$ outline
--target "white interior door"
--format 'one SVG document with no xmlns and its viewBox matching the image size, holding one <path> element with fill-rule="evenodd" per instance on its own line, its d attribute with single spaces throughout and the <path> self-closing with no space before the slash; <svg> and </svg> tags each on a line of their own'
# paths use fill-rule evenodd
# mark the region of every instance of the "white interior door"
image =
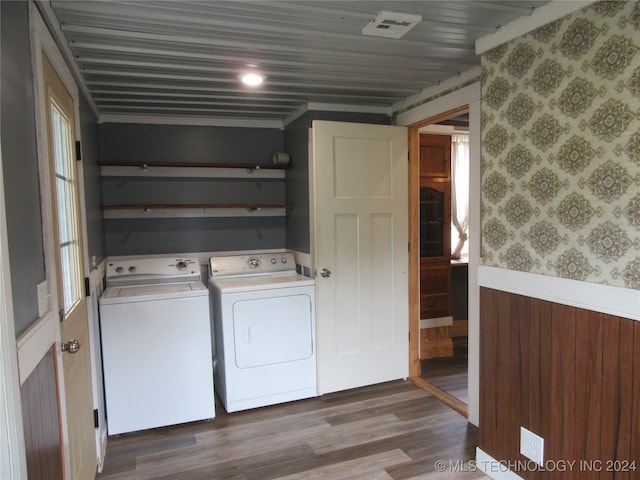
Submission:
<svg viewBox="0 0 640 480">
<path fill-rule="evenodd" d="M 314 121 L 312 128 L 314 238 L 313 253 L 316 270 L 316 316 L 318 348 L 318 389 L 321 394 L 407 377 L 408 373 L 408 166 L 407 129 L 402 127 L 319 121 Z"/>
</svg>

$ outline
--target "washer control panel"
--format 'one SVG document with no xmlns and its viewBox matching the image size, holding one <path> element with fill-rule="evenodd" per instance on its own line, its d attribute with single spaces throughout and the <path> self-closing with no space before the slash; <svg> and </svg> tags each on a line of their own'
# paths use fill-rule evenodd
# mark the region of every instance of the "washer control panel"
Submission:
<svg viewBox="0 0 640 480">
<path fill-rule="evenodd" d="M 199 280 L 200 276 L 200 266 L 197 258 L 185 257 L 143 257 L 137 258 L 133 258 L 118 260 L 108 260 L 106 270 L 106 279 L 108 285 L 122 282 L 139 283 L 138 282 L 150 283 L 189 280 L 193 277 Z"/>
<path fill-rule="evenodd" d="M 268 274 L 282 272 L 295 272 L 296 268 L 295 259 L 293 253 L 287 252 L 281 253 L 257 254 L 210 257 L 210 274 L 215 277 L 226 276 L 235 276 L 259 274 Z"/>
</svg>

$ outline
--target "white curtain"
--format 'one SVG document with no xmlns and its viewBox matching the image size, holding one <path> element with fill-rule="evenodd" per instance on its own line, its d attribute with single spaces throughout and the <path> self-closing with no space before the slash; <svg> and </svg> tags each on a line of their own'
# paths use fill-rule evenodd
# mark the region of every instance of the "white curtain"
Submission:
<svg viewBox="0 0 640 480">
<path fill-rule="evenodd" d="M 452 230 L 451 239 L 452 251 L 451 255 L 453 259 L 458 259 L 464 254 L 468 253 L 467 235 L 469 223 L 469 138 L 468 134 L 454 134 L 452 137 L 452 199 L 451 204 L 452 216 Z"/>
</svg>

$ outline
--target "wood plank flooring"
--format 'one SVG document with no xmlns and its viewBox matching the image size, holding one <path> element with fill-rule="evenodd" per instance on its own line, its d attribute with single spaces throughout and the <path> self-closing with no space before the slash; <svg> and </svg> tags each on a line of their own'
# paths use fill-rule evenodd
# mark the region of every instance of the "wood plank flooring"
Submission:
<svg viewBox="0 0 640 480">
<path fill-rule="evenodd" d="M 471 468 L 468 461 L 474 458 L 478 439 L 478 430 L 461 415 L 409 381 L 397 381 L 316 398 L 230 414 L 225 413 L 221 405 L 216 405 L 216 416 L 214 420 L 123 435 L 109 438 L 104 468 L 97 478 L 101 480 L 132 479 L 201 480 L 296 480 L 301 479 L 344 480 L 399 480 L 418 479 L 441 480 L 455 479 L 464 480 L 489 478 Z M 436 472 L 437 460 L 445 461 L 444 472 Z"/>
<path fill-rule="evenodd" d="M 444 391 L 455 397 L 463 403 L 468 404 L 468 342 L 467 337 L 457 337 L 453 339 L 454 343 L 454 353 L 453 357 L 428 359 L 421 362 L 421 378 Z"/>
</svg>

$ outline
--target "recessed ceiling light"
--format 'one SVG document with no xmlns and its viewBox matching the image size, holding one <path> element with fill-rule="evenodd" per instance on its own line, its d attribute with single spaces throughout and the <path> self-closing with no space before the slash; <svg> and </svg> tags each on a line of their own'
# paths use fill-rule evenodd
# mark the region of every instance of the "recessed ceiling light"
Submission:
<svg viewBox="0 0 640 480">
<path fill-rule="evenodd" d="M 265 78 L 262 74 L 251 72 L 250 73 L 246 73 L 241 76 L 241 81 L 246 85 L 254 87 L 262 84 Z"/>
</svg>

